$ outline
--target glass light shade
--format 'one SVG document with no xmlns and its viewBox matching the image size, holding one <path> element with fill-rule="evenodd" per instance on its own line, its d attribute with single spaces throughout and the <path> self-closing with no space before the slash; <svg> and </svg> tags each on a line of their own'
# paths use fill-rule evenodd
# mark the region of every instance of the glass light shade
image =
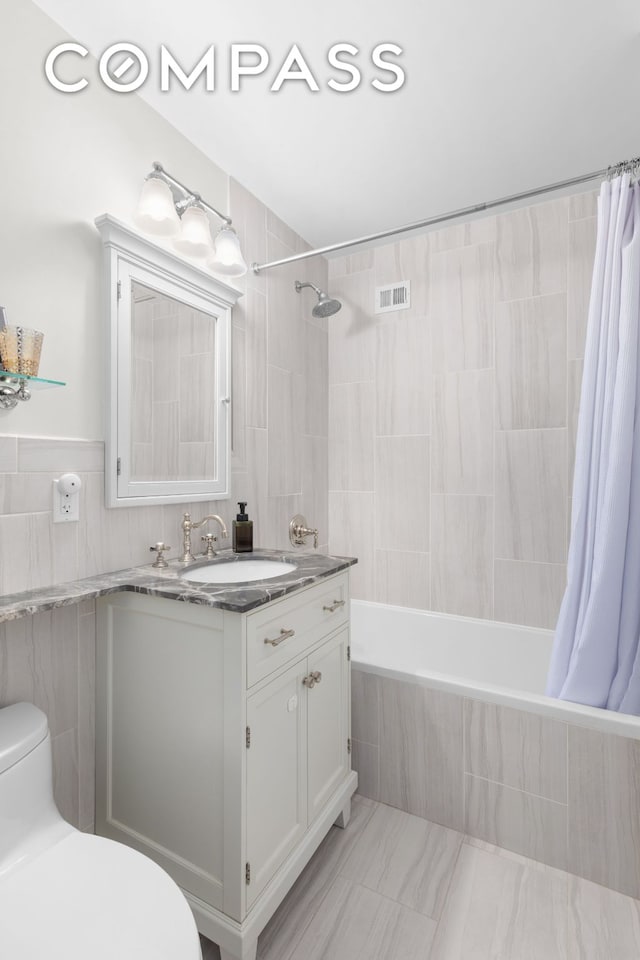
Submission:
<svg viewBox="0 0 640 960">
<path fill-rule="evenodd" d="M 167 183 L 158 177 L 150 177 L 144 181 L 137 210 L 134 217 L 134 221 L 144 232 L 161 236 L 172 236 L 178 233 L 180 228 L 180 221 L 176 211 L 172 193 Z"/>
<path fill-rule="evenodd" d="M 202 257 L 213 254 L 213 242 L 210 230 L 209 219 L 204 209 L 196 205 L 192 205 L 186 209 L 182 215 L 181 224 L 181 232 L 173 241 L 173 245 L 183 253 L 196 257 Z"/>
<path fill-rule="evenodd" d="M 247 272 L 248 268 L 242 254 L 239 241 L 235 231 L 230 225 L 225 225 L 220 230 L 215 239 L 215 245 L 214 256 L 208 263 L 211 270 L 216 273 L 224 276 L 233 277 L 243 276 Z"/>
</svg>

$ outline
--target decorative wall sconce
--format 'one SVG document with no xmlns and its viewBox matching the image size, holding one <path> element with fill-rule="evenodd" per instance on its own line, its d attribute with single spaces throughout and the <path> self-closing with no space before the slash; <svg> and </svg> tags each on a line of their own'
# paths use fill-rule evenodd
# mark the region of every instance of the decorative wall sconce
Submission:
<svg viewBox="0 0 640 960">
<path fill-rule="evenodd" d="M 154 162 L 152 171 L 144 181 L 134 221 L 145 233 L 172 238 L 173 245 L 182 253 L 195 258 L 206 258 L 207 265 L 214 273 L 228 277 L 241 277 L 248 269 L 242 253 L 237 235 L 233 228 L 231 219 L 206 202 L 203 198 L 166 172 L 160 163 Z M 216 236 L 212 238 L 208 214 L 213 214 L 223 222 Z"/>
</svg>

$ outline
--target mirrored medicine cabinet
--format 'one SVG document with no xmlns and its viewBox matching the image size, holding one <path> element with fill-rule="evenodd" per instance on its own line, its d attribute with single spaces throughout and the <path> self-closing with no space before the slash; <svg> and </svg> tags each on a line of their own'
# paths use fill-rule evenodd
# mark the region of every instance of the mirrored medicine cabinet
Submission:
<svg viewBox="0 0 640 960">
<path fill-rule="evenodd" d="M 230 497 L 229 478 L 231 419 L 231 310 L 242 292 L 143 237 L 107 214 L 95 221 L 103 242 L 108 330 L 107 353 L 107 427 L 105 451 L 105 503 L 110 507 L 223 499 Z"/>
</svg>

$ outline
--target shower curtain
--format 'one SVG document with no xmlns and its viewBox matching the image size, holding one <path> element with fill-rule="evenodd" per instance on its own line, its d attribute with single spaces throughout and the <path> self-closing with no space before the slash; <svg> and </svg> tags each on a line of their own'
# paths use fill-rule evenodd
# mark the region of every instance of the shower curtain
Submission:
<svg viewBox="0 0 640 960">
<path fill-rule="evenodd" d="M 558 620 L 546 693 L 563 699 L 633 714 L 640 713 L 640 190 L 628 173 L 603 183 L 598 202 L 598 229 L 588 322 L 578 426 L 567 586 Z"/>
</svg>

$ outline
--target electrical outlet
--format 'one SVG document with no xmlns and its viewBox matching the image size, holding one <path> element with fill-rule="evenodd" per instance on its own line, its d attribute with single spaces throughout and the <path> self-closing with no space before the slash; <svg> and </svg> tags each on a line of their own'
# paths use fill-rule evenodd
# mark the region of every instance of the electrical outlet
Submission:
<svg viewBox="0 0 640 960">
<path fill-rule="evenodd" d="M 68 473 L 53 482 L 53 523 L 79 521 L 80 512 L 79 508 L 80 500 L 81 479 L 75 474 Z"/>
</svg>

